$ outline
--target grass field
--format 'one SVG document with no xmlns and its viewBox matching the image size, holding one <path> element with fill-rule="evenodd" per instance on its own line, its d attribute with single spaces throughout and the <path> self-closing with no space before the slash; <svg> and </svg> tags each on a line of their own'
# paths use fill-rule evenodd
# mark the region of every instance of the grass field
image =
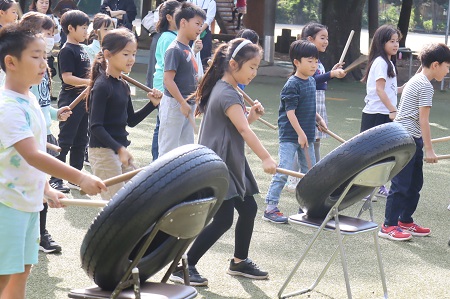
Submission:
<svg viewBox="0 0 450 299">
<path fill-rule="evenodd" d="M 450 235 L 450 212 L 446 209 L 450 199 L 450 182 L 449 161 L 444 160 L 435 165 L 424 165 L 425 184 L 414 220 L 432 229 L 431 237 L 415 238 L 410 242 L 396 242 L 380 240 L 390 298 L 450 298 L 450 249 L 447 245 Z M 275 298 L 279 289 L 313 232 L 309 229 L 290 225 L 275 225 L 262 221 L 261 217 L 264 206 L 264 199 L 271 177 L 263 172 L 258 158 L 250 152 L 248 158 L 262 193 L 257 198 L 259 208 L 249 257 L 270 273 L 270 279 L 265 281 L 255 281 L 233 278 L 225 273 L 234 249 L 233 229 L 223 236 L 200 261 L 197 268 L 209 281 L 209 288 L 199 288 L 199 298 Z M 85 233 L 100 209 L 92 208 L 70 207 L 63 209 L 48 211 L 48 230 L 63 247 L 61 255 L 39 255 L 39 264 L 35 266 L 29 280 L 27 298 L 38 299 L 66 298 L 69 289 L 90 286 L 91 282 L 80 267 L 79 248 Z M 331 130 L 346 139 L 358 134 L 365 90 L 361 83 L 334 81 L 329 85 L 327 106 Z M 351 284 L 354 298 L 382 298 L 382 290 L 370 235 L 363 234 L 349 239 L 346 244 Z M 263 103 L 266 113 L 264 117 L 267 121 L 276 124 L 280 90 L 285 82 L 285 78 L 267 77 L 262 76 L 256 78 L 246 90 L 253 99 L 258 99 Z M 294 283 L 303 287 L 308 285 L 324 264 L 332 250 L 335 235 L 327 233 L 318 241 L 299 274 L 294 279 Z M 155 118 L 154 113 L 137 127 L 129 130 L 132 143 L 129 150 L 135 155 L 137 165 L 144 166 L 151 162 L 151 141 Z M 340 262 L 338 258 L 315 291 L 298 298 L 347 298 Z M 449 94 L 436 91 L 431 116 L 433 137 L 450 136 L 450 107 Z M 255 132 L 276 160 L 278 147 L 277 132 L 257 122 L 253 126 Z M 279 207 L 287 215 L 294 213 L 299 209 L 294 194 L 284 192 Z M 380 200 L 374 204 L 375 221 L 379 223 L 383 221 L 385 200 Z M 322 156 L 340 145 L 336 140 L 328 138 L 322 141 Z M 436 154 L 450 154 L 448 143 L 436 145 Z M 134 102 L 137 108 L 146 101 L 142 92 L 138 91 Z M 348 209 L 348 215 L 354 215 L 359 209 L 359 204 Z M 132 77 L 145 82 L 142 73 L 134 73 Z M 88 198 L 75 191 L 70 196 L 76 198 Z M 160 279 L 163 274 L 158 274 L 152 280 Z"/>
</svg>

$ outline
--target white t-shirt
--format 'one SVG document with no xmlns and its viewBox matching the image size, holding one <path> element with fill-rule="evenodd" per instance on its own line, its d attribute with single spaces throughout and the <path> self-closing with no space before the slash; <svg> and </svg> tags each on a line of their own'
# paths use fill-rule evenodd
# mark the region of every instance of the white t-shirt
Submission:
<svg viewBox="0 0 450 299">
<path fill-rule="evenodd" d="M 46 177 L 45 173 L 29 165 L 25 160 L 15 149 L 13 144 L 30 137 L 34 137 L 40 150 L 45 152 L 46 148 L 46 127 L 45 120 L 35 96 L 30 92 L 28 96 L 24 95 L 8 90 L 0 90 L 0 197 L 0 202 L 11 208 L 26 212 L 38 212 L 43 209 L 43 200 Z"/>
<path fill-rule="evenodd" d="M 366 104 L 363 110 L 364 113 L 371 114 L 383 114 L 388 115 L 390 111 L 382 102 L 379 97 L 376 91 L 376 81 L 379 79 L 385 79 L 385 91 L 393 106 L 397 107 L 397 77 L 390 78 L 387 73 L 388 66 L 386 62 L 383 58 L 379 56 L 374 60 L 369 72 L 367 80 L 366 90 L 367 94 L 365 98 L 365 102 Z M 395 73 L 394 64 L 391 62 L 393 68 Z"/>
</svg>

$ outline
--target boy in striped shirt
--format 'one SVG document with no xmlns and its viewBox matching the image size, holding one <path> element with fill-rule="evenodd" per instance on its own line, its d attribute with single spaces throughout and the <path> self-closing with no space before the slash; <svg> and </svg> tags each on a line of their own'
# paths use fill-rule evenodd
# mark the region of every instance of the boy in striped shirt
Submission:
<svg viewBox="0 0 450 299">
<path fill-rule="evenodd" d="M 402 124 L 414 139 L 416 146 L 416 151 L 410 162 L 393 178 L 389 194 L 387 198 L 385 214 L 385 220 L 378 235 L 383 238 L 398 241 L 408 240 L 415 236 L 426 236 L 430 234 L 430 229 L 420 226 L 414 222 L 412 216 L 417 207 L 423 182 L 423 159 L 428 163 L 437 163 L 437 157 L 432 148 L 429 120 L 429 116 L 434 92 L 433 85 L 429 82 L 433 79 L 440 81 L 449 73 L 450 61 L 450 50 L 445 44 L 435 43 L 424 47 L 419 56 L 422 66 L 422 70 L 410 79 L 405 86 L 401 98 L 397 115 L 394 121 Z"/>
</svg>

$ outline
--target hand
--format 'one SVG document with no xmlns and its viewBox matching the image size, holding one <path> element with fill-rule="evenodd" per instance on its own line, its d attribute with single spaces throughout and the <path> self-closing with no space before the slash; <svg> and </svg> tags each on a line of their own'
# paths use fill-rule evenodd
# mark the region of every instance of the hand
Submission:
<svg viewBox="0 0 450 299">
<path fill-rule="evenodd" d="M 194 41 L 194 45 L 193 50 L 195 54 L 196 54 L 201 51 L 203 47 L 203 43 L 201 39 L 198 39 Z"/>
<path fill-rule="evenodd" d="M 318 126 L 318 130 L 322 132 L 324 132 L 328 130 L 326 122 L 321 117 L 317 119 Z"/>
<path fill-rule="evenodd" d="M 59 208 L 66 207 L 58 200 L 62 198 L 67 198 L 63 193 L 50 187 L 44 192 L 44 201 L 46 201 L 51 208 Z"/>
<path fill-rule="evenodd" d="M 340 68 L 338 69 L 336 69 L 331 71 L 332 75 L 332 77 L 338 78 L 342 78 L 346 76 L 347 73 L 342 69 Z"/>
<path fill-rule="evenodd" d="M 333 66 L 332 70 L 341 69 L 342 69 L 344 64 L 346 63 L 344 62 L 340 63 L 338 63 Z"/>
<path fill-rule="evenodd" d="M 65 121 L 69 118 L 72 113 L 71 109 L 67 106 L 66 106 L 59 108 L 57 111 L 57 119 L 60 121 Z"/>
<path fill-rule="evenodd" d="M 79 183 L 80 188 L 87 194 L 90 195 L 95 195 L 101 192 L 102 191 L 107 191 L 107 189 L 105 185 L 101 179 L 95 176 L 88 174 L 83 173 L 83 177 L 81 179 Z"/>
<path fill-rule="evenodd" d="M 156 107 L 159 105 L 163 94 L 162 93 L 162 92 L 155 88 L 151 90 L 153 91 L 148 92 L 147 95 L 147 96 L 150 100 L 152 104 Z"/>
<path fill-rule="evenodd" d="M 276 172 L 277 165 L 273 158 L 270 155 L 269 157 L 263 160 L 262 159 L 263 168 L 264 172 L 271 174 L 275 174 Z"/>
<path fill-rule="evenodd" d="M 301 132 L 303 133 L 298 136 L 298 142 L 302 149 L 303 148 L 308 148 L 309 146 L 307 138 L 304 132 Z"/>
<path fill-rule="evenodd" d="M 395 119 L 397 115 L 397 111 L 393 111 L 395 112 L 389 112 L 389 118 L 390 120 L 394 120 Z"/>
<path fill-rule="evenodd" d="M 126 148 L 122 146 L 118 151 L 119 159 L 124 167 L 128 167 L 133 160 L 133 156 L 131 154 Z"/>
<path fill-rule="evenodd" d="M 105 9 L 107 12 L 111 12 L 111 10 L 109 6 L 106 6 Z"/>
<path fill-rule="evenodd" d="M 122 14 L 118 14 L 117 16 L 116 14 L 116 18 L 119 20 L 122 20 L 123 19 L 123 15 Z"/>
<path fill-rule="evenodd" d="M 429 149 L 425 149 L 425 157 L 424 159 L 426 163 L 437 163 L 438 161 L 437 157 L 433 149 L 433 148 Z"/>
<path fill-rule="evenodd" d="M 191 111 L 191 108 L 189 104 L 185 101 L 183 101 L 183 102 L 180 106 L 180 110 L 183 115 L 187 118 L 188 118 Z"/>
</svg>

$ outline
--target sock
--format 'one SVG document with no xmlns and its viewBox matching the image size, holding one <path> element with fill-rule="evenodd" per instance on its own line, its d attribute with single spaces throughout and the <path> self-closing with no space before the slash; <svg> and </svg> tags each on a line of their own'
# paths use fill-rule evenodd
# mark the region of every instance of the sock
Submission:
<svg viewBox="0 0 450 299">
<path fill-rule="evenodd" d="M 277 208 L 277 205 L 269 205 L 271 204 L 267 205 L 266 210 L 266 212 L 268 212 L 272 211 Z"/>
</svg>

